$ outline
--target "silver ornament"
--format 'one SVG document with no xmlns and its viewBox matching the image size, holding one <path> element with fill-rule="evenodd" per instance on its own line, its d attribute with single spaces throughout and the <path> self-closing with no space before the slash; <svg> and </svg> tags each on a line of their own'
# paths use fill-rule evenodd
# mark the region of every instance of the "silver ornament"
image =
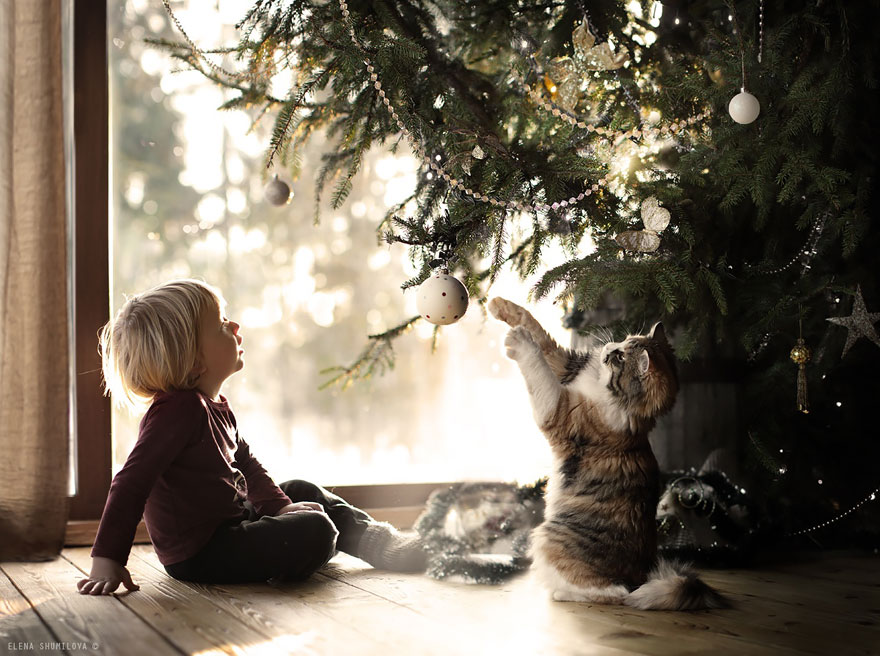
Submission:
<svg viewBox="0 0 880 656">
<path fill-rule="evenodd" d="M 282 206 L 288 203 L 293 196 L 291 189 L 287 184 L 278 178 L 278 175 L 274 175 L 272 179 L 264 189 L 264 197 L 269 203 L 275 206 Z"/>
</svg>

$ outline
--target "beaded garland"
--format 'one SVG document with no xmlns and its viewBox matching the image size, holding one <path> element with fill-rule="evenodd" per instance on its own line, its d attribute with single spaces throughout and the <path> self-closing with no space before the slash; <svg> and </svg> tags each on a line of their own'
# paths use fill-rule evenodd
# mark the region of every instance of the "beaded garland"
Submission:
<svg viewBox="0 0 880 656">
<path fill-rule="evenodd" d="M 580 202 L 608 183 L 610 174 L 606 174 L 581 193 L 563 200 L 550 203 L 527 203 L 523 201 L 499 200 L 475 190 L 451 175 L 437 163 L 439 155 L 432 158 L 418 142 L 403 122 L 388 98 L 372 63 L 359 43 L 350 20 L 350 12 L 345 0 L 340 0 L 339 4 L 344 18 L 348 24 L 348 31 L 352 41 L 364 55 L 364 60 L 371 81 L 399 129 L 410 144 L 413 150 L 431 169 L 451 186 L 474 200 L 513 211 L 523 211 L 530 210 L 536 212 L 562 209 Z M 613 130 L 589 123 L 548 101 L 530 87 L 523 78 L 515 74 L 515 79 L 541 108 L 575 127 L 585 129 L 609 140 L 640 138 L 646 136 L 662 136 L 673 134 L 706 118 L 704 113 L 660 127 L 638 127 L 623 131 Z M 230 79 L 252 79 L 255 75 L 254 71 L 232 73 L 211 61 L 189 36 L 171 8 L 169 0 L 162 0 L 166 11 L 188 44 L 193 54 L 201 60 L 213 71 Z M 532 53 L 530 61 L 535 59 Z"/>
<path fill-rule="evenodd" d="M 759 48 L 757 58 L 758 64 L 762 63 L 763 53 L 764 31 L 764 0 L 760 0 L 759 5 L 759 35 L 760 33 L 759 42 Z"/>
<path fill-rule="evenodd" d="M 703 113 L 660 127 L 640 126 L 623 131 L 615 130 L 591 124 L 545 98 L 542 93 L 532 88 L 520 74 L 514 73 L 514 79 L 528 96 L 542 109 L 554 116 L 574 127 L 587 130 L 603 137 L 611 141 L 616 141 L 620 139 L 638 139 L 649 136 L 654 137 L 660 137 L 679 132 L 705 119 L 707 115 Z"/>
<path fill-rule="evenodd" d="M 437 162 L 439 155 L 432 158 L 418 142 L 402 120 L 387 96 L 375 67 L 358 41 L 346 0 L 339 0 L 340 9 L 347 24 L 351 41 L 361 51 L 371 81 L 398 128 L 410 144 L 415 153 L 438 175 L 454 188 L 477 201 L 510 210 L 521 211 L 531 210 L 535 212 L 557 210 L 576 204 L 609 182 L 610 173 L 607 173 L 583 192 L 566 199 L 550 203 L 527 203 L 523 201 L 500 200 L 478 192 L 450 174 Z M 676 133 L 705 119 L 708 115 L 703 113 L 659 127 L 648 127 L 642 126 L 623 131 L 614 130 L 591 124 L 548 101 L 530 87 L 521 76 L 515 73 L 514 78 L 541 108 L 575 127 L 587 130 L 610 140 L 638 138 L 649 136 L 659 137 Z M 535 57 L 531 53 L 530 62 Z"/>
<path fill-rule="evenodd" d="M 211 61 L 201 49 L 197 46 L 184 29 L 183 26 L 171 8 L 169 0 L 162 0 L 164 6 L 167 13 L 187 43 L 194 57 L 199 59 L 215 72 L 224 77 L 235 80 L 249 80 L 255 78 L 257 74 L 253 71 L 245 72 L 235 72 L 229 71 Z"/>
<path fill-rule="evenodd" d="M 454 188 L 477 201 L 511 211 L 524 211 L 529 210 L 536 212 L 561 209 L 577 203 L 606 185 L 610 174 L 606 174 L 583 192 L 563 200 L 550 203 L 527 203 L 523 201 L 501 200 L 476 191 L 448 173 L 444 168 L 437 163 L 438 155 L 432 158 L 417 141 L 412 133 L 405 125 L 388 98 L 374 66 L 357 39 L 350 17 L 350 12 L 345 0 L 338 0 L 344 18 L 347 24 L 350 37 L 355 46 L 361 51 L 370 79 L 391 116 L 415 153 L 422 158 L 428 167 Z"/>
<path fill-rule="evenodd" d="M 514 71 L 514 79 L 528 96 L 540 107 L 552 115 L 575 127 L 588 130 L 613 141 L 624 139 L 638 139 L 645 136 L 660 137 L 677 132 L 709 118 L 709 112 L 703 112 L 687 119 L 682 119 L 661 127 L 640 126 L 624 131 L 614 130 L 594 125 L 544 97 L 542 93 L 532 88 L 520 74 Z M 526 56 L 531 71 L 538 80 L 545 75 L 537 60 L 535 51 L 527 52 L 535 42 L 530 36 L 523 34 L 519 38 L 520 47 L 517 48 Z M 641 108 L 622 83 L 621 88 L 632 108 L 639 114 Z M 580 3 L 589 31 L 594 32 L 588 9 L 584 3 Z M 620 82 L 619 76 L 616 70 L 611 70 L 612 74 Z"/>
<path fill-rule="evenodd" d="M 880 487 L 873 490 L 869 495 L 849 509 L 835 517 L 812 527 L 794 532 L 788 534 L 788 537 L 793 537 L 803 535 L 826 527 L 842 519 L 858 509 L 867 502 L 875 500 L 880 492 Z"/>
<path fill-rule="evenodd" d="M 745 264 L 744 271 L 751 275 L 775 275 L 784 272 L 798 262 L 801 262 L 801 273 L 802 275 L 811 269 L 810 262 L 818 252 L 817 248 L 818 242 L 822 235 L 828 215 L 828 213 L 823 213 L 816 218 L 811 227 L 810 231 L 804 244 L 788 262 L 775 268 L 769 269 L 762 265 L 753 265 Z"/>
<path fill-rule="evenodd" d="M 872 491 L 862 500 L 847 510 L 830 519 L 807 528 L 792 532 L 786 533 L 785 537 L 794 537 L 804 535 L 826 527 L 839 521 L 852 513 L 869 501 L 874 501 L 880 493 L 880 486 Z M 786 474 L 788 468 L 783 464 L 778 463 L 770 454 L 764 445 L 749 431 L 748 435 L 752 443 L 760 457 L 764 465 L 771 473 Z"/>
</svg>

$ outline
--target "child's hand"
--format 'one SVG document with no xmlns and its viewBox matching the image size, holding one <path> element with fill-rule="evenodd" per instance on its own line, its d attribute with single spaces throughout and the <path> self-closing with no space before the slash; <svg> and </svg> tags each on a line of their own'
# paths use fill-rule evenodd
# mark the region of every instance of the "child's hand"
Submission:
<svg viewBox="0 0 880 656">
<path fill-rule="evenodd" d="M 139 590 L 139 586 L 132 581 L 129 571 L 117 562 L 109 558 L 93 557 L 91 571 L 88 577 L 81 580 L 77 583 L 77 588 L 80 594 L 101 595 L 108 595 L 112 593 L 122 584 L 130 591 Z"/>
<path fill-rule="evenodd" d="M 280 509 L 275 515 L 278 516 L 289 513 L 302 512 L 325 512 L 323 507 L 319 503 L 304 501 L 290 504 Z"/>
</svg>

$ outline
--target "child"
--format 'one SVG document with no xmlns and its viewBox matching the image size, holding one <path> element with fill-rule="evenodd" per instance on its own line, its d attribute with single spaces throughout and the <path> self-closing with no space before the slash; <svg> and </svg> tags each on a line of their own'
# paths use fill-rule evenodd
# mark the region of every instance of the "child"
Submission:
<svg viewBox="0 0 880 656">
<path fill-rule="evenodd" d="M 176 280 L 131 298 L 101 332 L 100 341 L 106 390 L 119 401 L 135 407 L 138 401 L 151 402 L 140 424 L 139 437 L 126 462 L 112 482 L 93 549 L 91 574 L 76 584 L 81 594 L 111 594 L 123 583 L 128 590 L 138 590 L 125 567 L 139 520 L 143 517 L 160 561 L 173 578 L 204 583 L 260 582 L 270 580 L 303 580 L 325 564 L 338 549 L 365 560 L 376 567 L 400 571 L 425 571 L 426 555 L 417 538 L 408 538 L 315 484 L 294 479 L 276 487 L 238 432 L 235 416 L 220 390 L 225 380 L 244 366 L 240 326 L 224 316 L 224 302 L 218 291 L 200 280 Z"/>
</svg>

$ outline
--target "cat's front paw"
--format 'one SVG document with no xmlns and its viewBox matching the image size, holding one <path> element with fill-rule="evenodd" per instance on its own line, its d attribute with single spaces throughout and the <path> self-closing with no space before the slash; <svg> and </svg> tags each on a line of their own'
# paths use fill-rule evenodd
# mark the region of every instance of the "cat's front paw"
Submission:
<svg viewBox="0 0 880 656">
<path fill-rule="evenodd" d="M 524 308 L 512 302 L 500 297 L 495 297 L 489 302 L 488 309 L 493 316 L 511 326 L 517 326 L 521 324 L 523 316 L 525 312 Z"/>
<path fill-rule="evenodd" d="M 506 356 L 514 360 L 519 360 L 531 353 L 538 353 L 538 348 L 531 334 L 524 328 L 520 326 L 516 326 L 509 331 L 505 340 Z"/>
</svg>

